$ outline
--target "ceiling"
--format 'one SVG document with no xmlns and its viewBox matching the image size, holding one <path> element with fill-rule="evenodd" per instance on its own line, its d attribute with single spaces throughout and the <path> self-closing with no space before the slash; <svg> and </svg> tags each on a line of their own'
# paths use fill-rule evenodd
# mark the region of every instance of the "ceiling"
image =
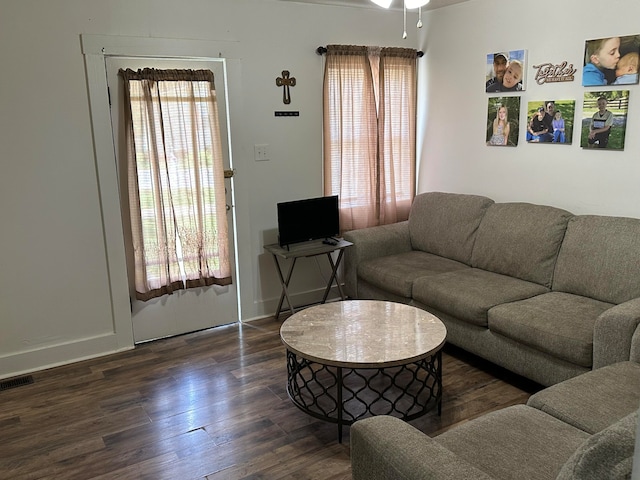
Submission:
<svg viewBox="0 0 640 480">
<path fill-rule="evenodd" d="M 367 8 L 381 8 L 373 3 L 371 0 L 278 0 L 283 1 L 302 3 L 306 3 L 330 5 L 337 5 Z M 465 2 L 471 0 L 431 0 L 422 10 L 432 10 L 443 7 Z M 402 0 L 393 0 L 390 9 L 402 9 Z"/>
</svg>

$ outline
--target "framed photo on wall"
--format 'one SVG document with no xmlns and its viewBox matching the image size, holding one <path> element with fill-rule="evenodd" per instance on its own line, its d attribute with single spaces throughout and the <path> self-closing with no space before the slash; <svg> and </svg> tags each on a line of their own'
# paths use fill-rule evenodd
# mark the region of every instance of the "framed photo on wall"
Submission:
<svg viewBox="0 0 640 480">
<path fill-rule="evenodd" d="M 487 54 L 486 59 L 485 90 L 487 93 L 524 91 L 526 86 L 526 50 L 512 50 Z"/>
<path fill-rule="evenodd" d="M 640 35 L 610 37 L 590 40 L 585 41 L 585 47 L 582 86 L 622 85 L 629 84 L 638 84 L 638 67 L 640 51 Z"/>
<path fill-rule="evenodd" d="M 627 115 L 629 99 L 629 90 L 613 90 L 602 92 L 585 92 L 584 96 L 581 141 L 581 147 L 591 149 L 590 148 L 616 150 L 623 150 L 626 136 Z"/>
<path fill-rule="evenodd" d="M 526 141 L 529 143 L 543 143 L 569 145 L 572 143 L 575 111 L 575 100 L 541 100 L 528 102 L 527 111 Z"/>
<path fill-rule="evenodd" d="M 492 97 L 488 99 L 486 134 L 486 144 L 490 146 L 517 146 L 519 137 L 519 128 L 520 106 L 521 96 L 511 96 L 509 97 Z"/>
</svg>

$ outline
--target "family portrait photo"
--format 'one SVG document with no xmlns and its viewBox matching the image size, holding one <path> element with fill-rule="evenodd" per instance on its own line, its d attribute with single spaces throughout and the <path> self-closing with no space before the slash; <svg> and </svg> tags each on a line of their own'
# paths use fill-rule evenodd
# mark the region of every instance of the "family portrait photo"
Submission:
<svg viewBox="0 0 640 480">
<path fill-rule="evenodd" d="M 601 92 L 586 92 L 584 96 L 581 141 L 581 147 L 588 148 L 623 150 L 625 141 L 629 93 L 627 89 Z"/>
<path fill-rule="evenodd" d="M 487 93 L 502 92 L 515 92 L 525 90 L 526 70 L 526 50 L 513 50 L 487 54 L 486 59 L 485 90 Z"/>
<path fill-rule="evenodd" d="M 490 146 L 517 146 L 519 137 L 520 96 L 512 96 L 510 97 L 493 97 L 488 99 L 486 140 L 486 144 Z"/>
<path fill-rule="evenodd" d="M 572 143 L 574 118 L 575 112 L 575 100 L 542 100 L 538 101 L 529 101 L 527 107 L 527 120 L 526 141 L 529 143 L 543 143 L 569 145 Z"/>
<path fill-rule="evenodd" d="M 583 86 L 619 85 L 638 84 L 638 68 L 640 49 L 640 35 L 633 35 L 629 36 L 620 36 L 589 40 L 585 41 L 585 48 L 583 72 Z"/>
</svg>

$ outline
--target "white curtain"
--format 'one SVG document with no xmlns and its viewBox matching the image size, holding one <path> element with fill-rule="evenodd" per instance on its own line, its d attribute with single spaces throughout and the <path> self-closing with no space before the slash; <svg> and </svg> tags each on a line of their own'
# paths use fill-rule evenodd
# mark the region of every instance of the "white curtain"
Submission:
<svg viewBox="0 0 640 480">
<path fill-rule="evenodd" d="M 416 90 L 416 63 L 417 53 L 415 49 L 327 45 L 324 81 L 324 195 L 339 195 L 341 231 L 345 231 L 406 220 L 415 194 Z"/>
<path fill-rule="evenodd" d="M 146 300 L 180 289 L 216 284 L 223 285 L 231 284 L 222 147 L 221 143 L 213 73 L 207 70 L 120 70 L 125 84 L 125 120 L 128 156 L 128 187 L 135 268 L 135 282 L 136 298 Z"/>
</svg>

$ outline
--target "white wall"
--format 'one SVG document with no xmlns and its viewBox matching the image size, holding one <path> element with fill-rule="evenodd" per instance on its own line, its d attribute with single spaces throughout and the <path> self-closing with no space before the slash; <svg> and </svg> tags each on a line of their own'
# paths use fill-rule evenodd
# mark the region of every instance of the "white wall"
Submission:
<svg viewBox="0 0 640 480">
<path fill-rule="evenodd" d="M 273 314 L 280 291 L 272 259 L 263 253 L 262 243 L 276 241 L 276 202 L 321 195 L 321 139 L 322 57 L 315 54 L 316 47 L 332 43 L 400 45 L 400 13 L 376 9 L 318 6 L 268 0 L 158 0 L 148 1 L 84 0 L 4 0 L 0 12 L 0 54 L 3 76 L 0 92 L 0 137 L 2 169 L 0 176 L 0 228 L 0 378 L 131 347 L 131 326 L 118 320 L 128 313 L 125 264 L 119 260 L 117 223 L 113 219 L 111 206 L 117 197 L 102 167 L 97 170 L 80 34 L 231 42 L 237 74 L 229 87 L 240 100 L 231 105 L 240 260 L 241 299 L 243 320 Z M 322 288 L 329 270 L 311 260 L 302 260 L 296 272 L 294 290 L 299 293 Z M 286 68 L 298 80 L 291 92 L 292 104 L 282 104 L 282 91 L 274 82 Z M 269 144 L 271 161 L 258 163 L 254 161 L 253 144 Z M 274 110 L 299 110 L 299 118 L 274 118 Z M 106 191 L 99 191 L 98 185 L 107 185 Z M 417 42 L 415 33 L 408 41 Z"/>
<path fill-rule="evenodd" d="M 640 91 L 638 85 L 631 85 L 625 151 L 582 150 L 574 128 L 574 143 L 570 146 L 525 143 L 523 128 L 516 148 L 485 147 L 485 123 L 488 95 L 483 90 L 485 57 L 490 52 L 524 49 L 528 51 L 527 88 L 522 97 L 520 125 L 526 122 L 526 105 L 528 101 L 552 99 L 575 99 L 578 125 L 582 114 L 582 100 L 585 89 L 581 85 L 581 64 L 585 40 L 616 35 L 640 34 L 640 3 L 632 0 L 613 0 L 605 3 L 589 0 L 540 0 L 534 3 L 490 0 L 474 0 L 437 11 L 431 15 L 420 40 L 420 48 L 426 52 L 421 78 L 423 143 L 420 148 L 422 161 L 419 179 L 419 191 L 435 190 L 484 194 L 498 201 L 524 201 L 559 206 L 577 214 L 588 213 L 640 217 L 640 159 L 639 155 Z M 532 79 L 535 72 L 530 66 L 545 62 L 560 63 L 565 60 L 579 68 L 574 82 L 537 85 Z"/>
<path fill-rule="evenodd" d="M 487 100 L 482 88 L 485 54 L 494 51 L 523 48 L 529 50 L 529 61 L 580 61 L 584 39 L 615 34 L 636 34 L 639 5 L 633 0 L 612 0 L 605 5 L 594 0 L 539 1 L 536 8 L 523 9 L 520 2 L 476 0 L 424 14 L 425 27 L 417 34 L 410 15 L 407 41 L 401 40 L 402 13 L 395 11 L 301 4 L 263 0 L 148 0 L 144 1 L 102 0 L 3 0 L 0 17 L 0 59 L 4 73 L 0 93 L 0 136 L 2 171 L 0 178 L 0 246 L 0 378 L 130 347 L 131 332 L 116 318 L 129 301 L 120 286 L 126 268 L 107 254 L 105 238 L 114 238 L 113 221 L 103 221 L 101 198 L 113 199 L 115 191 L 99 192 L 84 62 L 80 34 L 167 38 L 235 42 L 234 53 L 240 64 L 240 79 L 230 86 L 243 100 L 231 106 L 237 203 L 242 315 L 245 320 L 273 313 L 280 290 L 271 258 L 264 254 L 262 244 L 276 241 L 276 202 L 321 194 L 321 94 L 322 58 L 315 54 L 316 47 L 330 43 L 418 47 L 427 53 L 420 61 L 420 191 L 437 190 L 486 194 L 497 200 L 531 201 L 565 207 L 571 211 L 640 216 L 638 144 L 639 102 L 637 85 L 632 87 L 625 152 L 583 152 L 577 144 L 567 147 L 522 144 L 516 148 L 484 147 L 484 120 Z M 523 98 L 582 98 L 579 78 L 575 83 L 541 86 L 530 85 Z M 299 292 L 321 288 L 324 281 L 314 260 L 304 261 L 295 288 Z M 284 106 L 274 80 L 286 68 L 297 78 L 290 106 Z M 269 144 L 272 161 L 258 163 L 253 160 L 253 144 Z M 300 110 L 299 118 L 274 118 L 274 110 Z M 541 29 L 549 33 L 538 39 Z"/>
</svg>

